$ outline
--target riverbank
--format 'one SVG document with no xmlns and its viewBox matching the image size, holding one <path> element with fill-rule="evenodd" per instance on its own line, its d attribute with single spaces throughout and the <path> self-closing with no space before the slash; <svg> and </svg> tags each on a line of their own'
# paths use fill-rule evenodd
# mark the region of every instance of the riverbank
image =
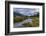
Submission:
<svg viewBox="0 0 46 36">
<path fill-rule="evenodd" d="M 15 22 L 14 27 L 38 27 L 39 26 L 39 17 L 30 17 L 30 19 L 29 20 L 28 19 L 25 19 L 25 20 L 23 19 L 21 22 L 19 21 L 19 23 L 18 22 Z M 26 20 L 27 20 L 28 23 L 26 23 Z M 15 19 L 18 20 L 18 19 Z M 21 18 L 22 19 L 22 18 Z M 31 20 L 30 19 L 31 19 Z M 23 22 L 22 22 L 23 21 Z M 29 22 L 28 21 L 29 21 Z"/>
</svg>

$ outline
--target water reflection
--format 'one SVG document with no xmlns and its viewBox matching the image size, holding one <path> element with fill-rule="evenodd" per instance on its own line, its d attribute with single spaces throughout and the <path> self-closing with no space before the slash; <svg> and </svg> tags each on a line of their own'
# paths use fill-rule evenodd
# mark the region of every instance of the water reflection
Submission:
<svg viewBox="0 0 46 36">
<path fill-rule="evenodd" d="M 32 22 L 32 19 L 30 18 L 26 19 L 24 21 L 15 23 L 14 26 L 15 27 L 24 27 L 23 23 L 24 24 L 25 23 Z"/>
</svg>

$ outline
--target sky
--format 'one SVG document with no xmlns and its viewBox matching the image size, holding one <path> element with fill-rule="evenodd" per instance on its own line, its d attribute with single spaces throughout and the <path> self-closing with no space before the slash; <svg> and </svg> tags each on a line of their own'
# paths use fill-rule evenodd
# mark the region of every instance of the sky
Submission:
<svg viewBox="0 0 46 36">
<path fill-rule="evenodd" d="M 37 14 L 38 11 L 39 13 L 39 9 L 37 8 L 38 9 L 34 8 L 14 8 L 13 11 L 14 11 L 21 14 L 29 16 L 36 14 Z"/>
</svg>

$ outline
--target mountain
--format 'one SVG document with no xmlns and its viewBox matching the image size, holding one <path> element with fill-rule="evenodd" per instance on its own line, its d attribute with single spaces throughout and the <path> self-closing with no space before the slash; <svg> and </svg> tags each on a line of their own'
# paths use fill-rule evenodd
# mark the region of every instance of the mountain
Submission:
<svg viewBox="0 0 46 36">
<path fill-rule="evenodd" d="M 39 16 L 39 14 L 40 13 L 36 12 L 32 14 L 32 13 L 27 14 L 23 14 L 16 12 L 12 13 L 15 15 L 13 16 Z"/>
<path fill-rule="evenodd" d="M 17 12 L 14 12 L 13 15 L 16 16 L 25 16 Z"/>
</svg>

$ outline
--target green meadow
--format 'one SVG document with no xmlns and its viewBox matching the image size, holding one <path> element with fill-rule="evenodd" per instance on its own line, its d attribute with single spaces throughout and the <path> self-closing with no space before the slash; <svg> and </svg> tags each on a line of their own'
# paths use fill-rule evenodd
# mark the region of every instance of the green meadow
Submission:
<svg viewBox="0 0 46 36">
<path fill-rule="evenodd" d="M 23 24 L 25 28 L 26 27 L 38 27 L 39 25 L 39 16 L 24 16 L 18 17 L 14 16 L 14 23 L 21 22 L 25 20 L 26 19 L 31 18 L 32 20 L 32 22 L 25 23 Z"/>
</svg>

